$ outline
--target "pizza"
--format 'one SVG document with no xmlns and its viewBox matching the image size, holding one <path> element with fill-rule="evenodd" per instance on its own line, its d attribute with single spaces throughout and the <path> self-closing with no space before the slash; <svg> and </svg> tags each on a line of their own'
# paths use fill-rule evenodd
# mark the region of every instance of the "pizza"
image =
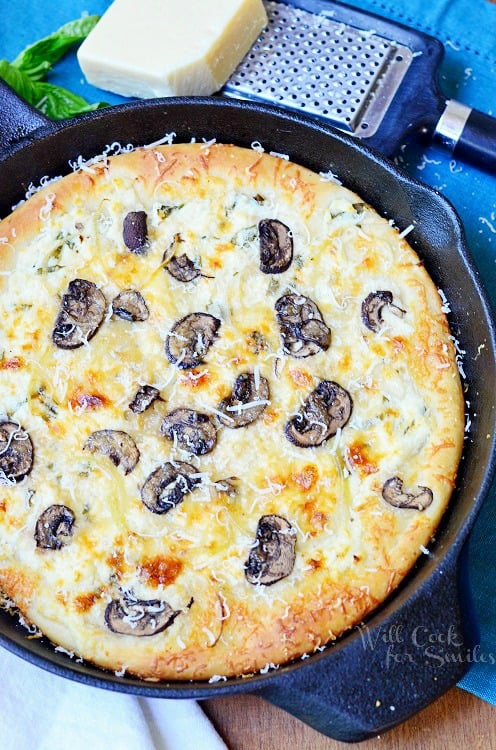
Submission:
<svg viewBox="0 0 496 750">
<path fill-rule="evenodd" d="M 107 670 L 151 680 L 216 680 L 269 670 L 322 649 L 365 619 L 391 594 L 429 545 L 454 488 L 464 435 L 464 403 L 455 343 L 448 326 L 445 300 L 401 231 L 329 174 L 319 174 L 260 147 L 244 148 L 212 142 L 155 145 L 79 163 L 79 169 L 40 188 L 0 223 L 0 316 L 0 588 L 4 601 L 58 648 Z"/>
</svg>

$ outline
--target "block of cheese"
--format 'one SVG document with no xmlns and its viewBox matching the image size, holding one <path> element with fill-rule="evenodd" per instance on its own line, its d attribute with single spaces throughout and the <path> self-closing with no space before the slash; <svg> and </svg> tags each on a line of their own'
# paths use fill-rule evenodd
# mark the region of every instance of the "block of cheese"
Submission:
<svg viewBox="0 0 496 750">
<path fill-rule="evenodd" d="M 268 21 L 262 0 L 137 0 L 115 0 L 77 51 L 79 63 L 88 82 L 102 89 L 128 97 L 147 98 L 166 96 L 209 95 L 219 90 L 249 50 Z"/>
</svg>

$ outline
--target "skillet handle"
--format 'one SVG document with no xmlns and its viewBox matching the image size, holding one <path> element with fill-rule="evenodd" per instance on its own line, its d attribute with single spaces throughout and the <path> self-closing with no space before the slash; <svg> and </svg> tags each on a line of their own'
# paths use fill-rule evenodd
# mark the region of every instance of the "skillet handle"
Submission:
<svg viewBox="0 0 496 750">
<path fill-rule="evenodd" d="M 453 100 L 449 100 L 435 130 L 434 137 L 453 152 L 453 156 L 478 167 L 492 174 L 496 174 L 496 118 L 469 107 Z"/>
<path fill-rule="evenodd" d="M 398 610 L 375 626 L 363 626 L 354 633 L 352 642 L 332 653 L 332 649 L 278 675 L 269 686 L 256 691 L 257 695 L 282 708 L 323 734 L 340 741 L 355 742 L 374 737 L 411 717 L 458 682 L 467 670 L 469 649 L 462 622 L 458 576 L 459 567 L 456 560 L 451 569 L 439 568 Z"/>
<path fill-rule="evenodd" d="M 0 78 L 0 154 L 4 151 L 8 151 L 19 141 L 38 128 L 54 123 L 37 110 L 20 98 L 8 84 Z"/>
</svg>

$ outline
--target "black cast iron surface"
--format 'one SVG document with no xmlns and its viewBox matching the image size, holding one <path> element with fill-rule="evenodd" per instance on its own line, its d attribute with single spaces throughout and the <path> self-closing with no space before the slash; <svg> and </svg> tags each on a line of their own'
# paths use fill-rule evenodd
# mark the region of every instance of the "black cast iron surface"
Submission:
<svg viewBox="0 0 496 750">
<path fill-rule="evenodd" d="M 452 207 L 443 197 L 399 171 L 387 160 L 339 132 L 313 121 L 266 106 L 218 99 L 174 99 L 128 104 L 86 115 L 69 122 L 51 123 L 31 111 L 0 83 L 0 217 L 10 212 L 10 207 L 21 199 L 30 183 L 38 184 L 42 177 L 68 173 L 68 160 L 91 157 L 115 141 L 137 145 L 150 143 L 173 131 L 177 142 L 206 138 L 248 147 L 256 140 L 267 150 L 288 154 L 291 159 L 319 172 L 331 171 L 401 229 L 415 225 L 408 238 L 451 303 L 450 324 L 462 350 L 471 421 L 454 496 L 430 549 L 394 595 L 363 626 L 344 637 L 327 650 L 263 675 L 217 682 L 151 683 L 127 676 L 119 677 L 86 663 L 77 663 L 42 640 L 27 640 L 25 630 L 10 616 L 0 611 L 0 641 L 3 646 L 46 670 L 96 687 L 154 697 L 203 699 L 239 692 L 254 692 L 287 710 L 322 733 L 343 741 L 356 741 L 379 734 L 411 716 L 456 683 L 466 670 L 472 645 L 464 629 L 469 602 L 460 596 L 459 559 L 464 541 L 489 488 L 494 467 L 496 415 L 495 329 L 481 282 L 464 243 L 462 228 Z M 19 142 L 19 121 L 25 137 Z"/>
</svg>

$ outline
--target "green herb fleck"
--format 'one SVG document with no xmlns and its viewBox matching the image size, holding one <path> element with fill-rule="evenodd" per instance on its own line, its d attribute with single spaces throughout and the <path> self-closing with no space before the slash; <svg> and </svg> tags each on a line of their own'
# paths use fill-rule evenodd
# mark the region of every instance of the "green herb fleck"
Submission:
<svg viewBox="0 0 496 750">
<path fill-rule="evenodd" d="M 253 242 L 257 239 L 258 235 L 258 229 L 256 225 L 251 225 L 253 226 L 246 227 L 240 230 L 232 237 L 231 242 L 234 245 L 241 248 L 246 246 Z"/>
<path fill-rule="evenodd" d="M 65 266 L 59 264 L 55 264 L 53 263 L 50 265 L 45 266 L 47 267 L 38 267 L 36 270 L 37 275 L 40 275 L 52 273 L 64 268 Z"/>
<path fill-rule="evenodd" d="M 16 305 L 13 309 L 14 311 L 19 312 L 24 312 L 33 307 L 33 305 L 28 303 L 22 303 L 18 305 Z"/>
<path fill-rule="evenodd" d="M 269 280 L 268 291 L 271 295 L 277 292 L 279 288 L 280 284 L 279 280 L 273 277 Z"/>
<path fill-rule="evenodd" d="M 249 332 L 246 338 L 248 349 L 257 355 L 268 348 L 268 343 L 266 338 L 259 330 L 256 330 Z"/>
<path fill-rule="evenodd" d="M 185 204 L 178 204 L 176 205 L 162 205 L 157 209 L 157 213 L 160 219 L 164 220 L 175 210 L 182 208 Z"/>
<path fill-rule="evenodd" d="M 55 249 L 54 253 L 58 252 L 58 258 L 65 244 L 69 249 L 73 250 L 76 244 L 74 238 L 73 240 L 73 235 L 66 234 L 61 230 L 57 235 L 55 239 L 63 243 Z"/>
<path fill-rule="evenodd" d="M 58 409 L 51 397 L 47 394 L 45 385 L 41 385 L 35 393 L 31 394 L 31 399 L 38 401 L 42 406 L 44 410 L 42 417 L 45 421 L 49 421 L 55 418 L 58 414 Z"/>
</svg>

